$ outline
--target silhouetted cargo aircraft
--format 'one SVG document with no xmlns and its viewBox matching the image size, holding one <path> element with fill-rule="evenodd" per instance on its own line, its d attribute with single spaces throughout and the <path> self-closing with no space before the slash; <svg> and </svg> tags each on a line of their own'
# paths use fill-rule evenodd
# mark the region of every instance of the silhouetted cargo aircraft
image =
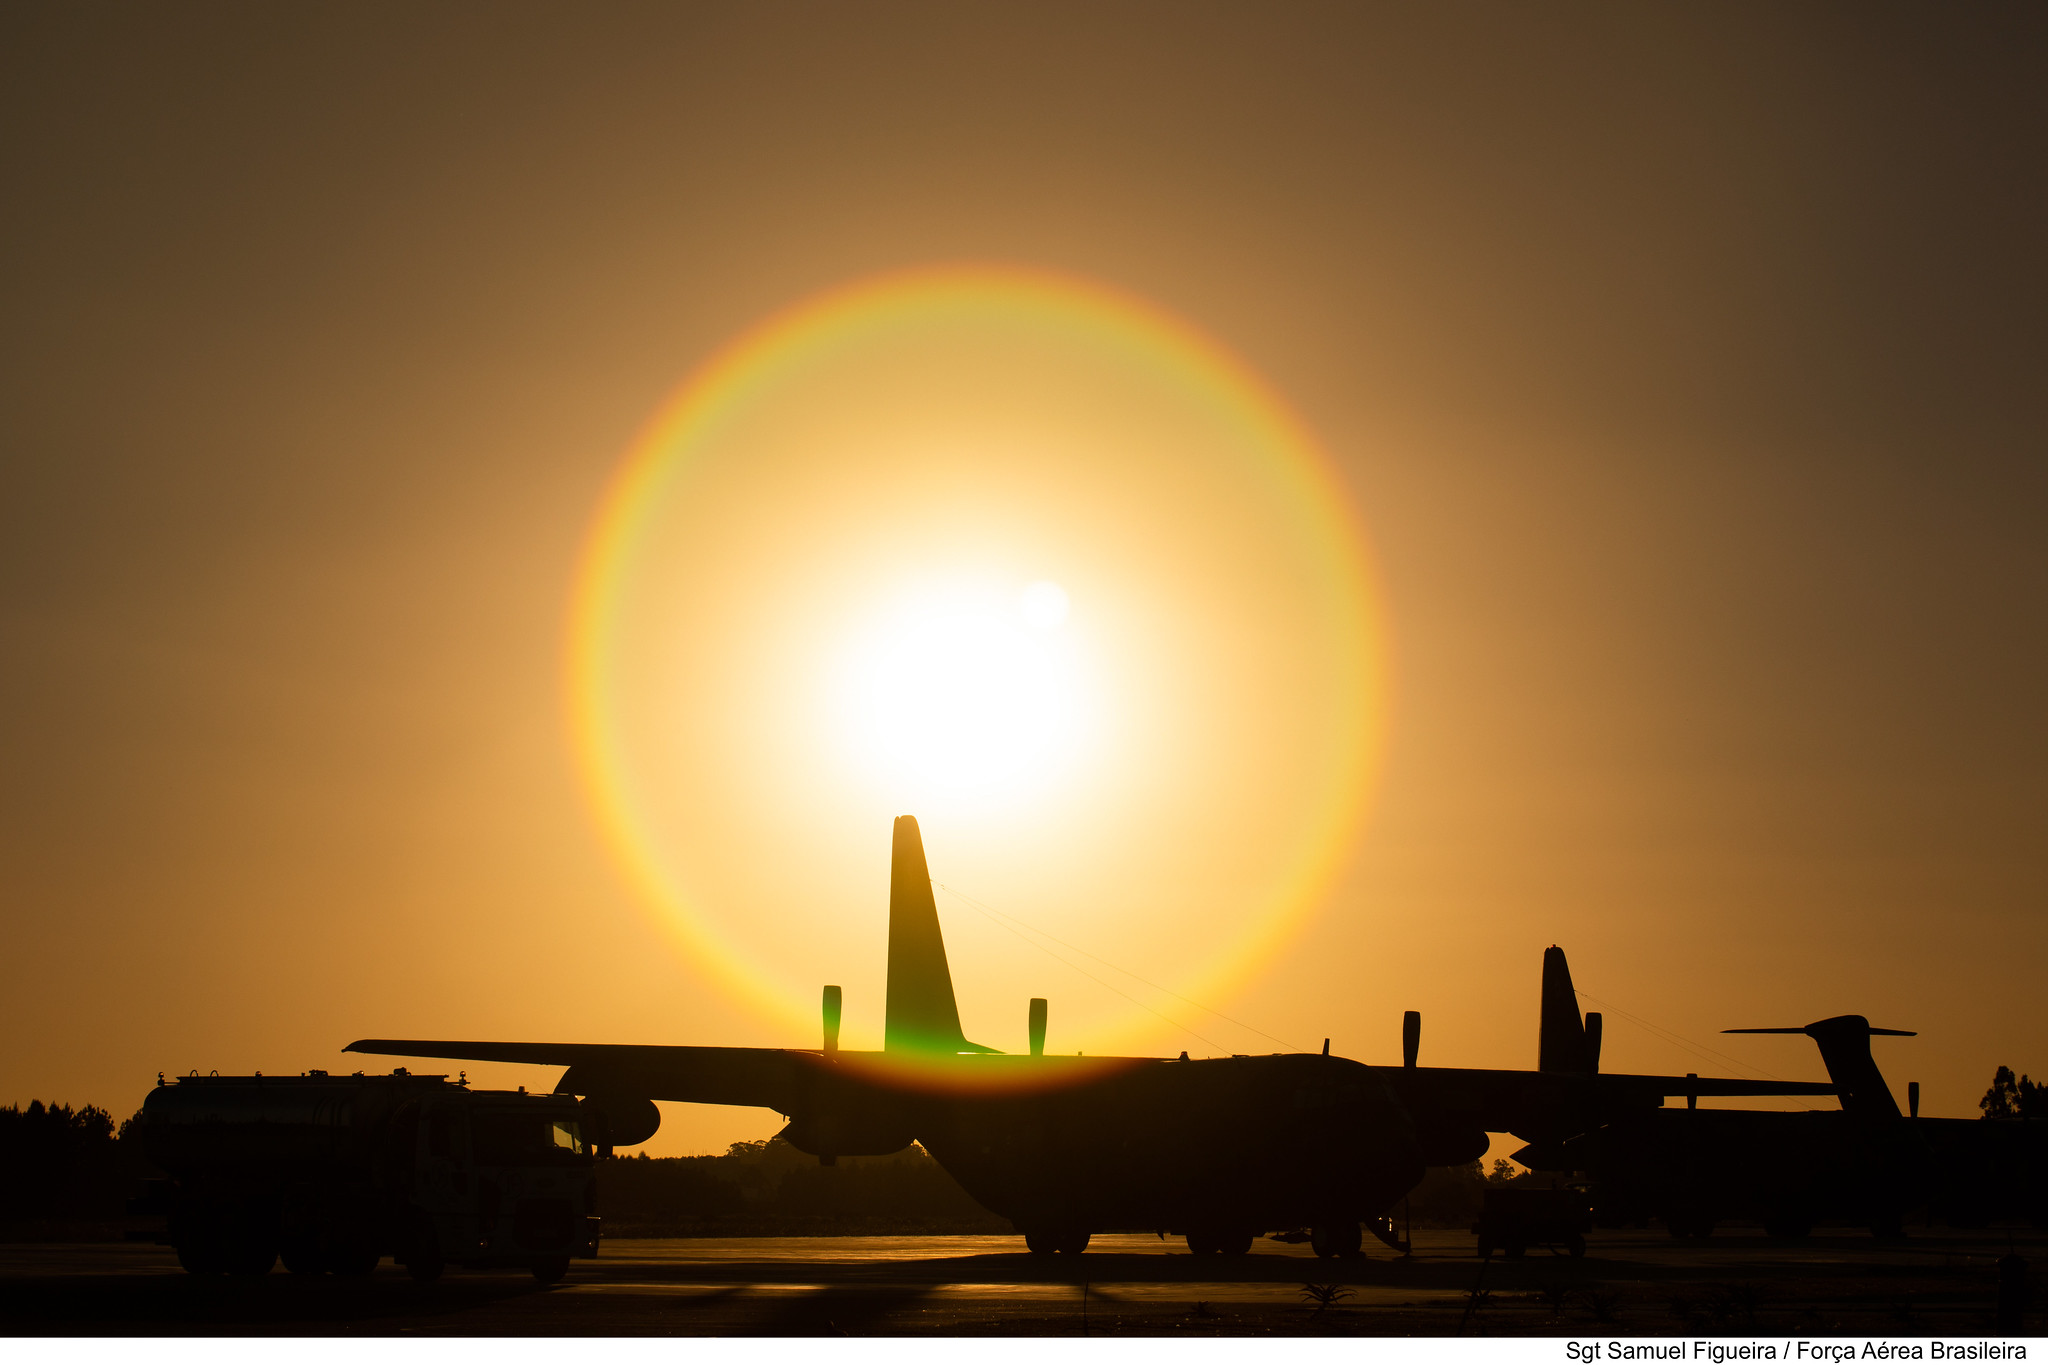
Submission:
<svg viewBox="0 0 2048 1365">
<path fill-rule="evenodd" d="M 1599 1074 L 1599 1016 L 1581 1020 L 1561 950 L 1547 950 L 1537 1072 L 1417 1067 L 1420 1016 L 1406 1017 L 1403 1068 L 1376 1068 L 1326 1053 L 1167 1059 L 1043 1055 L 1044 1001 L 1031 1001 L 1029 1055 L 1004 1055 L 963 1037 L 918 824 L 905 815 L 894 825 L 884 1038 L 880 1053 L 839 1049 L 840 989 L 825 987 L 823 1047 L 792 1049 L 364 1039 L 347 1050 L 397 1056 L 564 1065 L 557 1092 L 579 1094 L 604 1117 L 612 1144 L 644 1143 L 660 1124 L 653 1099 L 766 1107 L 789 1117 L 783 1138 L 829 1164 L 841 1155 L 885 1155 L 918 1140 L 982 1205 L 1014 1222 L 1035 1252 L 1080 1252 L 1096 1230 L 1141 1229 L 1182 1233 L 1196 1253 L 1242 1253 L 1260 1231 L 1309 1227 L 1319 1254 L 1355 1253 L 1364 1222 L 1391 1241 L 1383 1216 L 1431 1165 L 1458 1165 L 1484 1154 L 1489 1130 L 1512 1132 L 1528 1141 L 1557 1141 L 1676 1095 L 1829 1094 L 1831 1085 Z"/>
<path fill-rule="evenodd" d="M 1803 1034 L 1815 1040 L 1840 1099 L 1840 1110 L 1795 1112 L 1661 1110 L 1624 1114 L 1557 1144 L 1538 1144 L 1515 1155 L 1534 1169 L 1583 1172 L 1590 1178 L 1597 1219 L 1610 1226 L 1659 1217 L 1676 1236 L 1706 1237 L 1719 1221 L 1759 1221 L 1774 1238 L 1803 1238 L 1819 1222 L 1861 1224 L 1880 1236 L 1901 1234 L 1907 1215 L 1916 1211 L 1951 1225 L 1979 1226 L 1998 1218 L 2023 1218 L 2048 1226 L 2048 1124 L 1919 1117 L 1918 1082 L 1909 1086 L 1908 1112 L 1902 1114 L 1871 1053 L 1872 1036 L 1913 1036 L 1907 1031 L 1872 1027 L 1862 1015 L 1844 1015 L 1795 1028 L 1731 1029 L 1728 1034 Z"/>
</svg>

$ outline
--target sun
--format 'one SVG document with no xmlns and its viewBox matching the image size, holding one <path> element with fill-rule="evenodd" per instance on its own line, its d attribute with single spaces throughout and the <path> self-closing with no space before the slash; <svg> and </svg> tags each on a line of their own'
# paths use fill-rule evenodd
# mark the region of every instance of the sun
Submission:
<svg viewBox="0 0 2048 1365">
<path fill-rule="evenodd" d="M 854 628 L 831 678 L 831 703 L 841 755 L 862 777 L 909 809 L 1022 802 L 1045 792 L 1085 758 L 1101 718 L 1102 700 L 1077 631 L 1068 629 L 1069 598 L 1057 583 L 1042 579 L 1008 592 L 998 585 L 964 583 L 925 584 L 901 592 Z"/>
</svg>

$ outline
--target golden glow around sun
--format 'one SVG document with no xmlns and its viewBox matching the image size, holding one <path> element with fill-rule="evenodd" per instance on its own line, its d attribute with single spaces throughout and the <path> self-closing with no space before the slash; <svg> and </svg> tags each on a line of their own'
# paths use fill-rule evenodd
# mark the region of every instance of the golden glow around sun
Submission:
<svg viewBox="0 0 2048 1365">
<path fill-rule="evenodd" d="M 1225 994 L 1319 903 L 1361 826 L 1383 717 L 1382 627 L 1356 522 L 1314 441 L 1249 371 L 1191 328 L 1124 294 L 1063 277 L 1014 270 L 946 269 L 867 280 L 797 307 L 737 340 L 680 390 L 630 451 L 592 529 L 571 623 L 569 678 L 577 752 L 605 833 L 647 903 L 684 948 L 795 1035 L 761 1041 L 807 1041 L 820 983 L 846 985 L 848 1047 L 879 1034 L 891 819 L 919 816 L 935 880 L 1186 994 Z M 1048 994 L 1074 1047 L 1174 1046 L 1148 1014 L 1033 951 L 965 901 L 939 896 L 968 1035 L 1002 1048 L 1020 1046 L 1025 997 Z"/>
</svg>

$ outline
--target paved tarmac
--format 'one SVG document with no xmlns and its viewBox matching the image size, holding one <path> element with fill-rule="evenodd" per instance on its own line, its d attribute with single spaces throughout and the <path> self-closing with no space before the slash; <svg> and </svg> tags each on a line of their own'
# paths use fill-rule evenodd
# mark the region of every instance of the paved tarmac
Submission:
<svg viewBox="0 0 2048 1365">
<path fill-rule="evenodd" d="M 421 1286 L 388 1260 L 368 1281 L 272 1274 L 257 1281 L 185 1276 L 168 1250 L 147 1245 L 45 1244 L 0 1246 L 0 1332 L 12 1335 L 1134 1335 L 1857 1335 L 1975 1337 L 1991 1335 L 1999 1257 L 2016 1250 L 2033 1268 L 2029 1332 L 2048 1332 L 2048 1232 L 1926 1232 L 1892 1243 L 1852 1233 L 1784 1245 L 1741 1230 L 1680 1242 L 1654 1230 L 1596 1232 L 1583 1260 L 1534 1250 L 1525 1260 L 1479 1262 L 1466 1232 L 1418 1231 L 1410 1258 L 1370 1243 L 1364 1258 L 1320 1261 L 1305 1247 L 1261 1240 L 1245 1258 L 1193 1258 L 1179 1241 L 1132 1234 L 1098 1236 L 1084 1256 L 1031 1257 L 1015 1236 L 623 1240 L 606 1243 L 599 1259 L 575 1262 L 567 1282 L 544 1288 L 522 1273 L 452 1271 L 439 1283 Z"/>
</svg>

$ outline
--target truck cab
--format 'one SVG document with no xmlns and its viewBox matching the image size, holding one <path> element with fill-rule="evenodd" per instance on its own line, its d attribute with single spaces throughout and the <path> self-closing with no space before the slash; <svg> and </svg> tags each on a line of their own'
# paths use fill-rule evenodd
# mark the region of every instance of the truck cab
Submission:
<svg viewBox="0 0 2048 1365">
<path fill-rule="evenodd" d="M 398 1253 L 416 1277 L 431 1279 L 449 1262 L 473 1266 L 519 1264 L 552 1270 L 571 1255 L 595 1255 L 599 1225 L 594 1164 L 581 1109 L 571 1097 L 461 1091 L 424 1101 L 404 1138 L 412 1152 L 413 1168 L 404 1182 L 409 1189 L 412 1218 Z"/>
</svg>

